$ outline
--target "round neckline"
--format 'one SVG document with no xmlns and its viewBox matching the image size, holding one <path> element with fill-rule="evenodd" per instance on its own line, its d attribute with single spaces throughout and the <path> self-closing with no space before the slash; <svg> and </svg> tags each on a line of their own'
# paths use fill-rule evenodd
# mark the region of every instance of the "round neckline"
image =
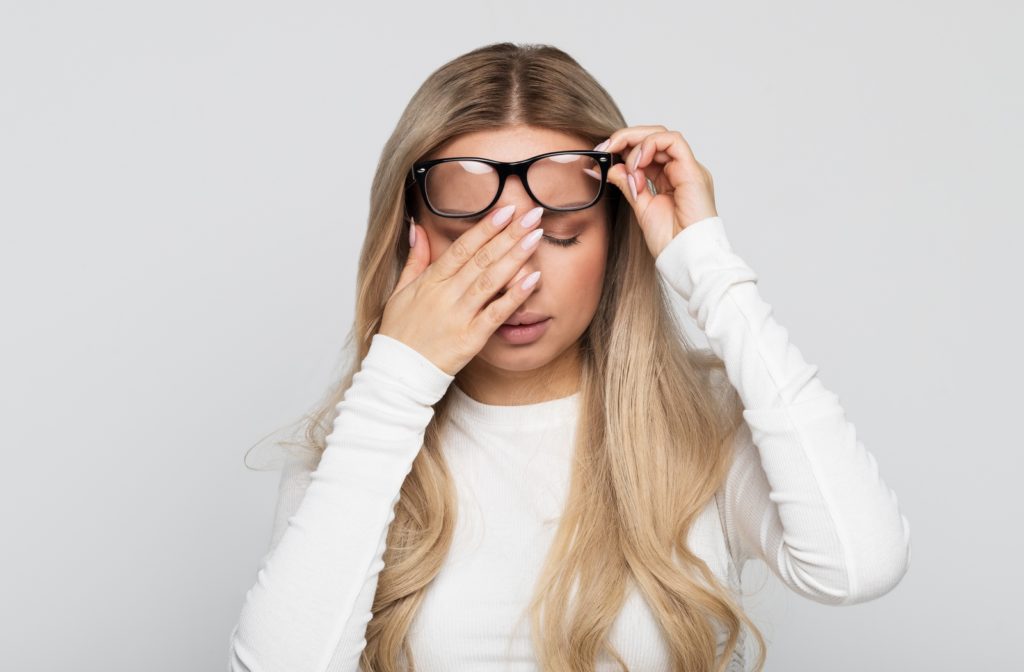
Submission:
<svg viewBox="0 0 1024 672">
<path fill-rule="evenodd" d="M 575 420 L 581 395 L 581 391 L 562 397 L 529 404 L 509 405 L 486 404 L 472 398 L 453 382 L 450 387 L 452 396 L 449 407 L 450 416 L 472 423 L 506 426 L 519 426 L 524 427 L 564 423 Z"/>
</svg>

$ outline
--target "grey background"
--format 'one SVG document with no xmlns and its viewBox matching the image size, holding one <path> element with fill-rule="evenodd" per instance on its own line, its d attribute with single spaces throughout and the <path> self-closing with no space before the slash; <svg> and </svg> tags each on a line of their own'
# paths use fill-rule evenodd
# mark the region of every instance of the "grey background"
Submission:
<svg viewBox="0 0 1024 672">
<path fill-rule="evenodd" d="M 4 536 L 0 582 L 0 658 L 8 669 L 196 670 L 226 667 L 228 636 L 269 538 L 278 473 L 247 469 L 241 459 L 251 444 L 303 414 L 334 377 L 353 306 L 355 263 L 367 217 L 370 180 L 383 143 L 413 91 L 434 68 L 471 48 L 499 40 L 552 43 L 571 53 L 615 95 L 630 124 L 660 123 L 682 132 L 715 179 L 718 206 L 736 249 L 759 274 L 762 295 L 844 406 L 912 523 L 912 568 L 897 589 L 878 601 L 846 608 L 825 607 L 792 594 L 760 568 L 747 569 L 748 608 L 771 641 L 767 670 L 963 670 L 1010 662 L 1019 625 L 1020 581 L 1020 296 L 1022 97 L 1020 3 L 595 3 L 497 2 L 350 5 L 322 2 L 8 2 L 0 10 L 0 287 L 3 294 L 0 389 L 4 439 L 0 513 Z"/>
</svg>

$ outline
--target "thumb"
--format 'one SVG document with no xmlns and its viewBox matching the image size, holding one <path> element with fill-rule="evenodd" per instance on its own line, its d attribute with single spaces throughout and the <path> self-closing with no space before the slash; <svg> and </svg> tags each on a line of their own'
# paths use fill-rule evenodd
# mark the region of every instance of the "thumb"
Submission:
<svg viewBox="0 0 1024 672">
<path fill-rule="evenodd" d="M 394 292 L 398 292 L 420 275 L 429 264 L 430 255 L 428 238 L 422 229 L 415 224 L 414 220 L 410 216 L 409 225 L 409 236 L 410 246 L 408 255 Z"/>
<path fill-rule="evenodd" d="M 625 164 L 615 164 L 608 171 L 607 182 L 617 188 L 634 209 L 638 217 L 646 203 L 652 196 L 648 190 L 645 181 L 642 186 L 636 182 L 636 177 L 626 169 Z M 631 186 L 630 181 L 634 182 Z"/>
</svg>

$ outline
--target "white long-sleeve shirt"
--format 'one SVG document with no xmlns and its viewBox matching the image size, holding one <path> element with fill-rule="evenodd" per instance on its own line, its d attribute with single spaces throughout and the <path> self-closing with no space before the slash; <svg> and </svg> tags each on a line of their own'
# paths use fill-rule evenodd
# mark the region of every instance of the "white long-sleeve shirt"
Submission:
<svg viewBox="0 0 1024 672">
<path fill-rule="evenodd" d="M 230 637 L 231 672 L 362 672 L 358 665 L 394 507 L 439 398 L 450 393 L 452 420 L 443 430 L 443 448 L 458 494 L 458 521 L 450 551 L 410 629 L 411 646 L 419 671 L 536 671 L 526 607 L 566 498 L 579 394 L 517 407 L 483 404 L 466 395 L 446 372 L 400 341 L 378 333 L 341 403 L 319 465 L 295 455 L 284 465 L 270 549 L 263 558 Z M 655 267 L 670 287 L 682 297 L 714 353 L 724 361 L 728 381 L 743 399 L 745 423 L 736 435 L 735 459 L 724 484 L 693 526 L 687 544 L 723 582 L 737 591 L 745 560 L 761 559 L 787 587 L 816 602 L 843 606 L 873 599 L 891 590 L 906 572 L 911 558 L 909 523 L 833 392 L 826 389 L 758 292 L 756 274 L 731 248 L 720 216 L 686 226 L 658 255 Z M 633 672 L 669 669 L 669 655 L 653 615 L 639 592 L 632 589 L 609 637 Z M 729 670 L 747 670 L 746 643 L 735 648 Z M 619 669 L 605 658 L 598 670 Z"/>
</svg>

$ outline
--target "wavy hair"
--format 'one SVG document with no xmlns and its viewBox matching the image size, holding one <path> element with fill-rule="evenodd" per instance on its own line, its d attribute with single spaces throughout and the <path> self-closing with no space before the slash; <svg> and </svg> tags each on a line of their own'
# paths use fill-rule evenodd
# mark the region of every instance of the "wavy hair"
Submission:
<svg viewBox="0 0 1024 672">
<path fill-rule="evenodd" d="M 692 525 L 723 483 L 732 460 L 732 439 L 742 420 L 742 402 L 725 378 L 723 362 L 710 351 L 693 347 L 678 322 L 627 200 L 610 198 L 610 240 L 603 293 L 592 322 L 579 340 L 582 367 L 580 409 L 567 503 L 528 607 L 533 644 L 541 669 L 552 672 L 592 671 L 603 652 L 629 670 L 608 639 L 609 630 L 623 605 L 630 584 L 638 587 L 659 623 L 676 670 L 723 672 L 746 624 L 759 643 L 758 672 L 765 661 L 765 640 L 733 595 L 685 544 Z M 341 379 L 305 418 L 304 445 L 320 459 L 340 403 L 371 343 L 409 251 L 404 215 L 410 208 L 408 182 L 412 163 L 459 134 L 517 124 L 553 129 L 599 142 L 627 123 L 609 94 L 575 59 L 551 45 L 490 43 L 460 56 L 436 69 L 415 92 L 381 153 L 372 184 L 370 213 L 358 268 L 355 318 L 346 342 L 355 355 Z M 402 486 L 391 525 L 360 662 L 363 672 L 395 672 L 416 669 L 406 633 L 451 545 L 457 512 L 454 486 L 442 452 L 441 431 L 448 417 L 449 392 L 437 402 L 421 448 Z M 717 656 L 717 627 L 729 632 L 723 656 Z"/>
</svg>

